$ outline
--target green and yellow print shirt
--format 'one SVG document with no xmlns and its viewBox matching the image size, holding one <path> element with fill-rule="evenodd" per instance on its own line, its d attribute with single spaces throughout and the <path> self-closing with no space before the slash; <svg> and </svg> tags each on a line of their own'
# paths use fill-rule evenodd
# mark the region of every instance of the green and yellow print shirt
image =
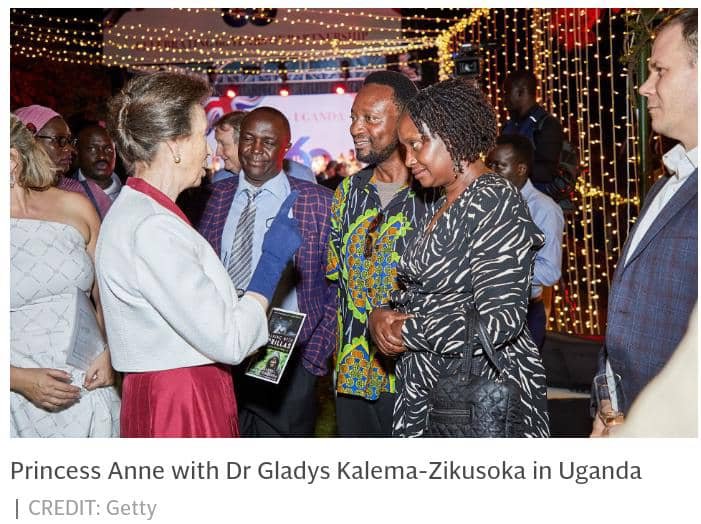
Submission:
<svg viewBox="0 0 701 524">
<path fill-rule="evenodd" d="M 375 400 L 383 392 L 395 392 L 394 361 L 380 354 L 370 338 L 367 319 L 373 308 L 389 302 L 391 292 L 397 288 L 396 269 L 400 258 L 410 238 L 424 221 L 435 200 L 434 193 L 426 204 L 423 194 L 408 186 L 401 188 L 386 207 L 382 210 L 372 168 L 368 168 L 343 180 L 336 190 L 331 209 L 331 229 L 329 240 L 327 278 L 339 282 L 339 301 L 336 358 L 337 392 Z M 370 257 L 365 257 L 366 245 L 373 248 Z M 377 218 L 382 212 L 382 220 Z"/>
</svg>

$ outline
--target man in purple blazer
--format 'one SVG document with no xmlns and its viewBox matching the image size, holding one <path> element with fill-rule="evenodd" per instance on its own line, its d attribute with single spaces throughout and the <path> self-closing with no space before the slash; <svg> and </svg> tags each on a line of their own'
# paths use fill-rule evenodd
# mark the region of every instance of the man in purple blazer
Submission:
<svg viewBox="0 0 701 524">
<path fill-rule="evenodd" d="M 698 260 L 697 255 L 697 188 L 698 184 L 697 153 L 698 116 L 697 95 L 697 9 L 683 9 L 665 22 L 657 29 L 649 65 L 649 77 L 639 89 L 647 99 L 653 129 L 658 133 L 680 142 L 662 157 L 668 174 L 656 182 L 648 194 L 635 227 L 631 231 L 618 261 L 609 298 L 607 331 L 598 371 L 620 374 L 623 398 L 622 411 L 626 412 L 639 393 L 664 366 L 684 335 L 697 297 Z M 595 417 L 592 436 L 604 435 L 605 428 L 599 417 Z"/>
<path fill-rule="evenodd" d="M 271 218 L 275 216 L 282 203 L 293 190 L 299 193 L 291 212 L 299 225 L 304 240 L 276 290 L 271 306 L 303 312 L 307 315 L 299 338 L 279 384 L 274 385 L 246 376 L 239 369 L 236 385 L 241 436 L 313 436 L 315 421 L 315 387 L 317 378 L 328 373 L 328 360 L 335 347 L 336 327 L 336 289 L 325 277 L 326 254 L 330 224 L 331 191 L 324 187 L 288 176 L 283 170 L 283 159 L 290 145 L 290 128 L 286 117 L 275 108 L 261 107 L 247 114 L 241 124 L 238 151 L 242 169 L 240 174 L 215 183 L 197 228 L 220 256 L 237 288 L 244 291 L 250 278 L 242 268 L 250 263 L 254 269 L 260 256 L 260 247 Z"/>
</svg>

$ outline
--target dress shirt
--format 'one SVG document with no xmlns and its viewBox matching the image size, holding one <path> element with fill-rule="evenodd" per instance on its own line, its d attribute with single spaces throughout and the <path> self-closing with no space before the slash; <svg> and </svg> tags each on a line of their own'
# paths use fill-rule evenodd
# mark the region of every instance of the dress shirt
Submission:
<svg viewBox="0 0 701 524">
<path fill-rule="evenodd" d="M 561 276 L 562 258 L 562 237 L 564 229 L 564 217 L 561 207 L 552 199 L 534 187 L 529 179 L 521 189 L 521 194 L 527 204 L 533 221 L 545 236 L 545 243 L 536 255 L 531 291 L 531 299 L 536 298 L 541 295 L 543 286 L 551 286 L 557 282 Z"/>
<path fill-rule="evenodd" d="M 221 259 L 225 267 L 228 267 L 228 262 L 239 218 L 248 201 L 246 190 L 254 191 L 258 189 L 262 190 L 255 200 L 256 210 L 252 254 L 252 268 L 255 270 L 261 255 L 263 239 L 280 207 L 291 191 L 289 183 L 283 171 L 258 188 L 247 181 L 242 170 L 237 189 L 224 226 L 221 243 Z M 299 312 L 295 286 L 294 269 L 291 262 L 285 270 L 271 302 L 271 307 L 279 307 Z"/>
<path fill-rule="evenodd" d="M 111 175 L 111 184 L 106 188 L 102 189 L 107 196 L 114 202 L 120 192 L 123 185 L 118 175 L 114 171 Z M 87 179 L 79 168 L 77 172 L 77 177 L 79 181 L 86 181 Z"/>
<path fill-rule="evenodd" d="M 680 143 L 678 144 L 663 156 L 663 162 L 670 174 L 670 178 L 655 196 L 650 205 L 636 227 L 627 252 L 626 263 L 627 264 L 638 245 L 665 206 L 672 198 L 689 177 L 697 168 L 697 147 L 687 152 Z"/>
</svg>

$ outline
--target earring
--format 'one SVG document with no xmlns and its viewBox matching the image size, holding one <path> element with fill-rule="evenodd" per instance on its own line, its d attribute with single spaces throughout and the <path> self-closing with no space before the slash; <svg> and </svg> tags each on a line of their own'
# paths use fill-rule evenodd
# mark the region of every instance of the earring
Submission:
<svg viewBox="0 0 701 524">
<path fill-rule="evenodd" d="M 181 157 L 179 153 L 177 154 L 174 152 L 172 147 L 166 142 L 165 142 L 170 151 L 173 156 L 174 163 L 176 164 L 180 164 L 181 162 Z"/>
<path fill-rule="evenodd" d="M 457 180 L 459 176 L 461 171 L 461 167 L 459 162 L 458 161 L 454 161 L 453 163 L 454 171 L 454 180 Z"/>
</svg>

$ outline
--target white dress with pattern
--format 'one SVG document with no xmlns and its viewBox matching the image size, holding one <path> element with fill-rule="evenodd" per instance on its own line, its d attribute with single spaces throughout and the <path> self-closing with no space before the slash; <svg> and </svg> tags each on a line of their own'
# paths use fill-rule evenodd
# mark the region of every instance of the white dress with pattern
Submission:
<svg viewBox="0 0 701 524">
<path fill-rule="evenodd" d="M 73 385 L 81 385 L 84 380 L 84 371 L 65 364 L 75 316 L 76 293 L 90 293 L 94 279 L 94 268 L 83 237 L 73 226 L 53 221 L 11 218 L 11 280 L 10 297 L 11 365 L 26 368 L 51 368 L 63 370 L 73 375 Z M 115 437 L 119 435 L 119 419 L 120 401 L 114 387 L 103 387 L 89 392 L 84 390 L 79 401 L 62 410 L 52 412 L 37 407 L 20 394 L 11 391 L 11 436 L 16 437 Z"/>
</svg>

